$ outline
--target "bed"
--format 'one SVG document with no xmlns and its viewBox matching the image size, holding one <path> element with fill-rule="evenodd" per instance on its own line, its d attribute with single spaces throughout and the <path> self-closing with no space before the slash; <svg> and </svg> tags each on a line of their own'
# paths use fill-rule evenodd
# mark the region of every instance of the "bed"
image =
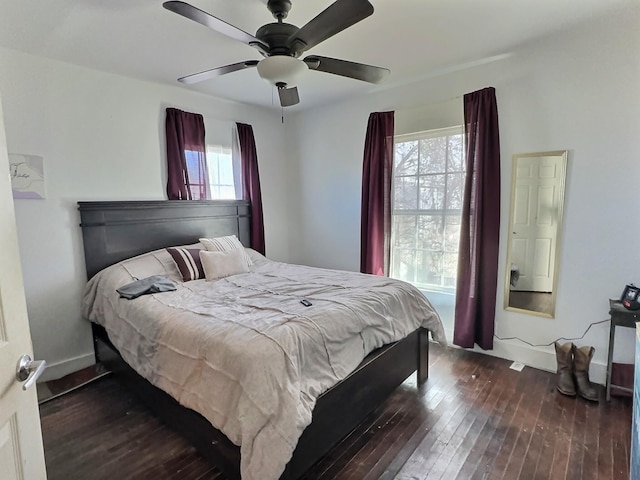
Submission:
<svg viewBox="0 0 640 480">
<path fill-rule="evenodd" d="M 251 250 L 251 271 L 214 281 L 177 282 L 178 290 L 122 301 L 112 292 L 124 282 L 151 274 L 165 273 L 174 279 L 177 275 L 164 247 L 194 244 L 198 239 L 234 235 L 248 245 L 250 205 L 243 201 L 157 201 L 149 202 L 79 202 L 91 306 L 82 309 L 92 321 L 98 359 L 106 363 L 170 425 L 177 429 L 231 478 L 298 478 L 361 421 L 415 370 L 421 383 L 428 376 L 428 327 L 440 342 L 445 340 L 437 313 L 423 306 L 423 296 L 404 284 L 397 285 L 389 279 L 272 262 Z M 402 312 L 415 302 L 425 316 L 415 325 L 415 319 L 388 320 L 394 301 Z M 312 307 L 299 304 L 300 297 L 312 299 Z"/>
</svg>

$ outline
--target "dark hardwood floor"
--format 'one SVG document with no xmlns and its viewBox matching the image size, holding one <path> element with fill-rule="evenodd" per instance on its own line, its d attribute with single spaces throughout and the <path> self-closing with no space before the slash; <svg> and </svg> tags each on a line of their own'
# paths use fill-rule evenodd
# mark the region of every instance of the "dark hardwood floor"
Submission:
<svg viewBox="0 0 640 480">
<path fill-rule="evenodd" d="M 553 374 L 529 368 L 519 372 L 509 369 L 510 362 L 480 354 L 433 345 L 430 358 L 430 378 L 424 386 L 417 388 L 414 379 L 409 379 L 371 416 L 307 473 L 306 480 L 350 479 L 355 480 L 393 479 L 407 480 L 432 479 L 577 479 L 606 479 L 619 480 L 628 478 L 632 403 L 630 397 L 613 397 L 611 403 L 594 403 L 563 396 L 555 391 Z M 202 458 L 184 441 L 160 422 L 112 376 L 107 376 L 41 405 L 42 427 L 49 480 L 98 479 L 138 479 L 223 480 L 225 476 Z"/>
<path fill-rule="evenodd" d="M 553 314 L 553 297 L 551 293 L 541 292 L 519 291 L 511 290 L 509 293 L 509 306 L 511 307 L 543 313 L 549 314 Z"/>
</svg>

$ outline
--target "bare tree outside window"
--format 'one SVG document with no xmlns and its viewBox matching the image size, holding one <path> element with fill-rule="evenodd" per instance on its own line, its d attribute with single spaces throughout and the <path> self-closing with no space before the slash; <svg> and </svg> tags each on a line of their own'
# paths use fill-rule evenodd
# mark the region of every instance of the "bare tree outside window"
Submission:
<svg viewBox="0 0 640 480">
<path fill-rule="evenodd" d="M 396 136 L 394 148 L 394 170 L 391 251 L 391 276 L 411 283 L 425 290 L 437 290 L 446 291 L 455 289 L 457 269 L 458 248 L 464 184 L 463 139 L 463 128 L 459 127 Z"/>
</svg>

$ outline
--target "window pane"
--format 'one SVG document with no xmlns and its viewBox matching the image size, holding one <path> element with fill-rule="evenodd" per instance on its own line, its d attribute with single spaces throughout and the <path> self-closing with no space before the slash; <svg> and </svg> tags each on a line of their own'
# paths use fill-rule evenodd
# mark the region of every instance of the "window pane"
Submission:
<svg viewBox="0 0 640 480">
<path fill-rule="evenodd" d="M 194 200 L 203 200 L 206 198 L 201 198 L 201 188 L 197 185 L 190 184 L 189 189 L 191 193 L 191 198 Z"/>
<path fill-rule="evenodd" d="M 448 252 L 457 252 L 459 247 L 460 231 L 460 226 L 461 218 L 459 215 L 445 217 L 444 240 L 444 250 Z"/>
<path fill-rule="evenodd" d="M 421 176 L 419 181 L 420 183 L 420 198 L 419 209 L 440 209 L 444 208 L 444 203 L 445 175 L 430 175 L 428 176 Z"/>
<path fill-rule="evenodd" d="M 395 175 L 415 175 L 417 172 L 418 158 L 419 148 L 418 150 L 419 142 L 417 141 L 411 141 L 407 142 L 395 143 L 394 170 Z"/>
<path fill-rule="evenodd" d="M 185 150 L 185 154 L 187 166 L 187 171 L 189 178 L 190 184 L 197 184 L 201 178 L 200 165 L 200 156 L 199 152 L 187 150 Z"/>
<path fill-rule="evenodd" d="M 394 247 L 404 247 L 415 248 L 416 244 L 416 216 L 410 215 L 395 215 L 393 217 Z"/>
<path fill-rule="evenodd" d="M 235 188 L 232 186 L 220 186 L 219 189 L 218 199 L 235 199 Z"/>
<path fill-rule="evenodd" d="M 229 185 L 233 185 L 233 175 L 232 160 L 230 155 L 218 155 L 219 183 Z"/>
<path fill-rule="evenodd" d="M 448 175 L 447 181 L 446 204 L 447 204 L 446 209 L 462 209 L 464 189 L 464 175 L 461 173 L 457 173 Z"/>
<path fill-rule="evenodd" d="M 442 254 L 438 252 L 420 251 L 419 250 L 418 255 L 417 282 L 422 284 L 441 285 L 442 273 Z"/>
<path fill-rule="evenodd" d="M 420 154 L 420 174 L 433 173 L 445 173 L 446 155 L 446 137 L 435 137 L 421 140 L 420 145 L 421 149 Z"/>
<path fill-rule="evenodd" d="M 417 209 L 417 177 L 413 176 L 408 177 L 397 177 L 395 180 L 394 205 L 394 209 L 410 209 L 414 210 Z"/>
<path fill-rule="evenodd" d="M 448 157 L 448 165 L 449 171 L 463 171 L 463 135 L 461 134 L 459 135 L 452 135 L 448 137 L 449 148 Z"/>
<path fill-rule="evenodd" d="M 443 272 L 443 286 L 448 287 L 456 287 L 457 268 L 457 264 L 458 256 L 457 252 L 455 253 L 445 253 L 443 256 L 444 265 Z"/>
<path fill-rule="evenodd" d="M 231 149 L 218 145 L 207 145 L 207 162 L 209 174 L 209 181 L 212 199 L 236 199 L 236 190 L 234 186 L 234 179 Z"/>
<path fill-rule="evenodd" d="M 394 277 L 409 282 L 415 282 L 415 256 L 416 252 L 414 249 L 398 248 L 394 249 L 393 262 L 393 267 Z"/>
<path fill-rule="evenodd" d="M 185 155 L 189 187 L 191 194 L 191 198 L 194 200 L 205 200 L 207 196 L 205 185 L 206 185 L 206 172 L 202 170 L 204 157 L 204 153 L 196 151 L 185 150 Z"/>
<path fill-rule="evenodd" d="M 418 219 L 418 248 L 430 250 L 442 250 L 443 246 L 442 237 L 442 216 L 438 215 L 421 215 Z"/>
</svg>

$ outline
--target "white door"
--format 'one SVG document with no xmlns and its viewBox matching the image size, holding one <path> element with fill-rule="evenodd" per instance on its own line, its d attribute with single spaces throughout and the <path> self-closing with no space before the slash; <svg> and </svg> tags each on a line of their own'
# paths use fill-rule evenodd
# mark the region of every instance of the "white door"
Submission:
<svg viewBox="0 0 640 480">
<path fill-rule="evenodd" d="M 562 158 L 557 156 L 521 157 L 517 167 L 514 206 L 514 217 L 512 237 L 512 262 L 518 267 L 520 276 L 514 290 L 525 291 L 552 292 L 553 283 L 558 224 L 560 190 L 563 181 L 562 166 Z"/>
<path fill-rule="evenodd" d="M 33 356 L 18 247 L 14 209 L 11 188 L 6 140 L 1 103 L 0 104 L 0 480 L 37 480 L 46 479 L 44 457 L 35 384 L 23 391 L 23 384 L 16 379 L 16 367 L 19 359 L 24 353 Z"/>
</svg>

